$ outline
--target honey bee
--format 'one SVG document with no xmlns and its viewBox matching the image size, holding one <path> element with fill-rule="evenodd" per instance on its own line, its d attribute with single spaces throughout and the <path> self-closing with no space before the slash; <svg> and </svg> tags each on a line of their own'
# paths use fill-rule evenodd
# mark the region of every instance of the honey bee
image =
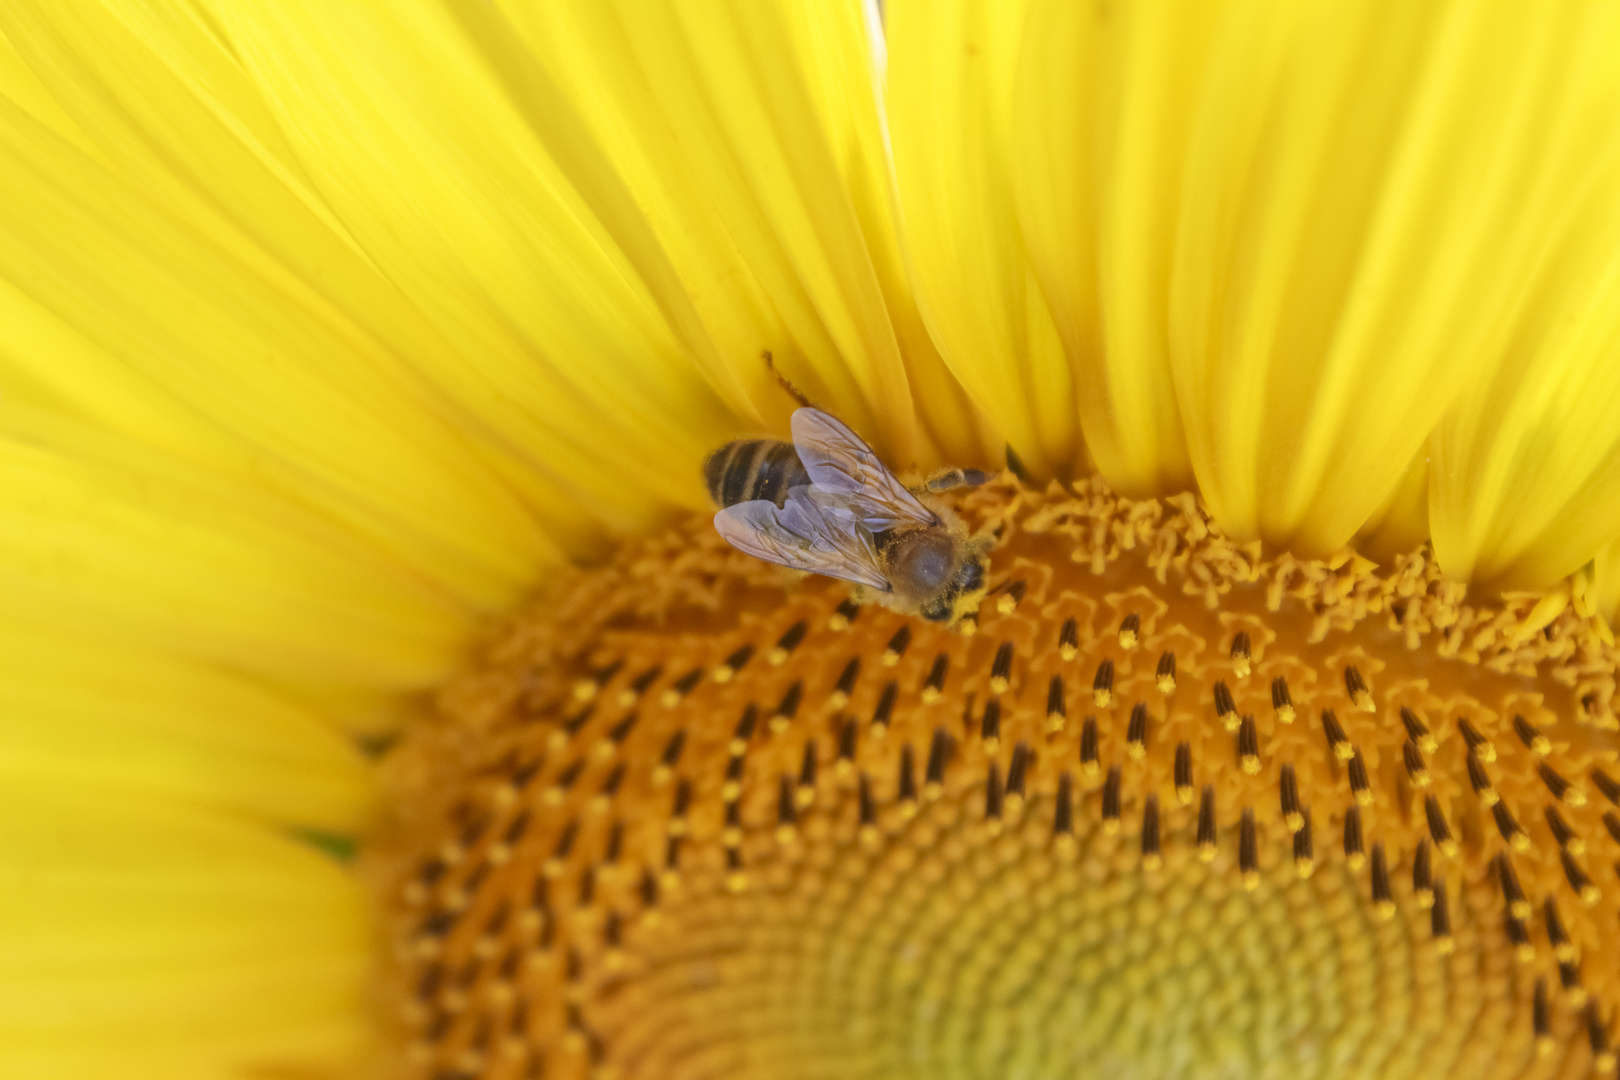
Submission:
<svg viewBox="0 0 1620 1080">
<path fill-rule="evenodd" d="M 979 470 L 950 469 L 912 490 L 903 485 L 861 438 L 835 417 L 812 406 L 784 380 L 784 385 L 803 405 L 791 417 L 792 443 L 764 439 L 738 440 L 710 454 L 703 468 L 708 489 L 720 509 L 714 519 L 716 529 L 734 548 L 766 561 L 855 583 L 859 600 L 874 600 L 903 613 L 938 622 L 953 622 L 976 609 L 985 593 L 989 540 L 969 537 L 965 524 L 952 512 L 927 497 L 931 493 L 984 483 L 989 477 Z"/>
</svg>

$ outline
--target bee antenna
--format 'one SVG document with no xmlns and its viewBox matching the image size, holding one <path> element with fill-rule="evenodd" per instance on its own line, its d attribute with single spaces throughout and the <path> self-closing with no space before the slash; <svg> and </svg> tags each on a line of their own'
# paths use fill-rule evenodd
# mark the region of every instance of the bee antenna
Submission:
<svg viewBox="0 0 1620 1080">
<path fill-rule="evenodd" d="M 814 408 L 813 403 L 790 381 L 776 369 L 771 351 L 763 350 L 762 357 L 765 364 L 780 385 L 801 407 Z"/>
</svg>

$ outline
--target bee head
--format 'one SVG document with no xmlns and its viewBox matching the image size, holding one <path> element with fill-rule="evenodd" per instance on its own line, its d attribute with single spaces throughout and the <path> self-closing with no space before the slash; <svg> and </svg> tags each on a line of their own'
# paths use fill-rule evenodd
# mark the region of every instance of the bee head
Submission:
<svg viewBox="0 0 1620 1080">
<path fill-rule="evenodd" d="M 985 564 L 988 556 L 983 546 L 941 529 L 929 529 L 912 534 L 893 546 L 889 566 L 891 577 L 897 591 L 916 596 L 916 610 L 925 620 L 951 623 L 976 608 L 985 591 Z"/>
</svg>

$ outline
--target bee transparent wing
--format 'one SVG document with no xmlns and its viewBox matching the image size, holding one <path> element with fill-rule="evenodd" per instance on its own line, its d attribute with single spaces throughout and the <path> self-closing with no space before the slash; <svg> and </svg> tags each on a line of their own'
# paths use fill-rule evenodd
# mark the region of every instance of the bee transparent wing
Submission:
<svg viewBox="0 0 1620 1080">
<path fill-rule="evenodd" d="M 835 577 L 886 592 L 891 588 L 883 575 L 869 533 L 862 529 L 855 512 L 841 500 L 801 486 L 791 490 L 782 509 L 769 500 L 745 501 L 717 512 L 714 521 L 717 531 L 731 545 L 756 558 L 795 569 Z"/>
<path fill-rule="evenodd" d="M 814 408 L 801 408 L 792 413 L 791 426 L 795 448 L 814 486 L 842 497 L 871 532 L 880 532 L 905 523 L 926 527 L 939 523 L 935 515 L 917 500 L 853 431 L 831 415 Z"/>
</svg>

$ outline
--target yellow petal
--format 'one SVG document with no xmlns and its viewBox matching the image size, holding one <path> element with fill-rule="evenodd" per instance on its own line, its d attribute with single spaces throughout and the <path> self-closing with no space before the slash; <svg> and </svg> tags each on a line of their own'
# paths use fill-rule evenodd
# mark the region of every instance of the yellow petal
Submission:
<svg viewBox="0 0 1620 1080">
<path fill-rule="evenodd" d="M 1515 312 L 1549 272 L 1536 253 L 1614 142 L 1597 131 L 1614 100 L 1594 93 L 1613 38 L 1571 6 L 1537 5 L 1486 15 L 1471 6 L 1390 5 L 1280 7 L 1281 17 L 1227 19 L 1193 140 L 1172 314 L 1175 371 L 1200 488 L 1226 528 L 1316 553 L 1337 549 L 1389 498 L 1426 437 L 1459 392 L 1501 363 L 1523 326 Z M 1437 450 L 1435 479 L 1444 485 L 1452 465 Z M 1594 35 L 1608 43 L 1578 57 L 1577 43 Z M 1441 551 L 1448 568 L 1466 572 L 1451 550 Z"/>
<path fill-rule="evenodd" d="M 113 791 L 107 798 L 62 788 L 48 774 L 10 775 L 0 787 L 0 1074 L 31 1078 L 161 1077 L 167 1080 L 248 1075 L 312 1075 L 353 1065 L 368 1039 L 360 1018 L 371 942 L 359 881 L 313 849 L 229 817 Z"/>
<path fill-rule="evenodd" d="M 416 352 L 411 363 L 516 466 L 501 473 L 511 484 L 526 485 L 524 473 L 559 485 L 617 528 L 644 528 L 671 497 L 696 505 L 703 495 L 692 463 L 711 447 L 728 421 L 717 397 L 677 342 L 654 297 L 531 127 L 492 64 L 448 9 L 413 3 L 338 10 L 326 5 L 222 5 L 217 15 L 320 194 L 356 241 L 449 346 Z"/>
<path fill-rule="evenodd" d="M 61 790 L 103 799 L 123 790 L 138 796 L 157 796 L 333 832 L 354 833 L 365 827 L 374 812 L 373 778 L 353 745 L 322 719 L 301 710 L 240 676 L 127 645 L 100 644 L 6 621 L 0 633 L 0 773 L 47 772 Z"/>
<path fill-rule="evenodd" d="M 885 10 L 890 45 L 886 97 L 902 238 L 922 312 L 944 358 L 969 395 L 1033 471 L 1047 475 L 1075 473 L 1080 453 L 1075 380 L 1065 343 L 1026 253 L 1015 208 L 1007 134 L 1024 21 L 1024 5 L 958 2 L 893 3 Z"/>
<path fill-rule="evenodd" d="M 1020 40 L 1016 84 L 1008 118 L 1010 177 L 1023 243 L 1075 370 L 1075 403 L 1094 466 L 1121 491 L 1148 495 L 1188 485 L 1192 475 L 1169 365 L 1167 310 L 1185 172 L 1185 147 L 1208 49 L 1209 5 L 1146 4 L 1121 6 L 1106 20 L 1084 5 L 1040 0 L 1032 5 Z"/>
<path fill-rule="evenodd" d="M 689 350 L 740 414 L 781 420 L 791 405 L 758 362 L 765 347 L 812 398 L 841 412 L 900 464 L 938 456 L 916 429 L 911 378 L 923 384 L 924 429 L 958 448 L 962 403 L 938 377 L 938 365 L 901 271 L 889 205 L 881 126 L 873 98 L 870 50 L 858 6 L 761 3 L 710 5 L 504 4 L 526 47 L 521 55 L 502 55 L 500 26 L 475 3 L 457 9 L 520 94 L 531 121 L 647 281 Z M 582 132 L 563 139 L 565 118 Z"/>
<path fill-rule="evenodd" d="M 422 687 L 446 673 L 469 626 L 466 612 L 377 552 L 318 516 L 253 487 L 234 484 L 91 427 L 12 406 L 0 411 L 0 551 L 0 617 L 87 639 L 134 641 L 154 650 L 220 663 L 265 677 L 394 690 Z"/>
<path fill-rule="evenodd" d="M 1620 336 L 1620 139 L 1612 119 L 1620 105 L 1620 73 L 1613 61 L 1620 44 L 1620 18 L 1608 9 L 1584 11 L 1553 30 L 1536 28 L 1547 71 L 1540 85 L 1529 156 L 1538 164 L 1520 181 L 1515 212 L 1497 223 L 1512 245 L 1487 261 L 1509 260 L 1518 268 L 1512 291 L 1482 309 L 1486 344 L 1467 388 L 1434 434 L 1430 512 L 1435 550 L 1448 574 L 1508 588 L 1543 588 L 1578 569 L 1620 531 L 1620 367 L 1614 362 Z"/>
<path fill-rule="evenodd" d="M 146 399 L 168 397 L 167 420 L 176 433 L 168 443 L 242 483 L 280 488 L 290 498 L 318 506 L 414 569 L 474 604 L 493 607 L 508 602 L 554 553 L 526 511 L 446 422 L 408 371 L 320 296 L 244 242 L 218 243 L 13 109 L 0 107 L 0 273 L 12 285 L 0 302 L 20 315 L 0 332 L 0 350 L 71 407 L 94 411 L 107 426 L 130 432 L 149 419 Z M 151 384 L 138 393 L 140 418 L 124 415 L 122 384 Z M 52 349 L 64 339 L 73 340 L 74 369 L 54 369 Z"/>
</svg>

